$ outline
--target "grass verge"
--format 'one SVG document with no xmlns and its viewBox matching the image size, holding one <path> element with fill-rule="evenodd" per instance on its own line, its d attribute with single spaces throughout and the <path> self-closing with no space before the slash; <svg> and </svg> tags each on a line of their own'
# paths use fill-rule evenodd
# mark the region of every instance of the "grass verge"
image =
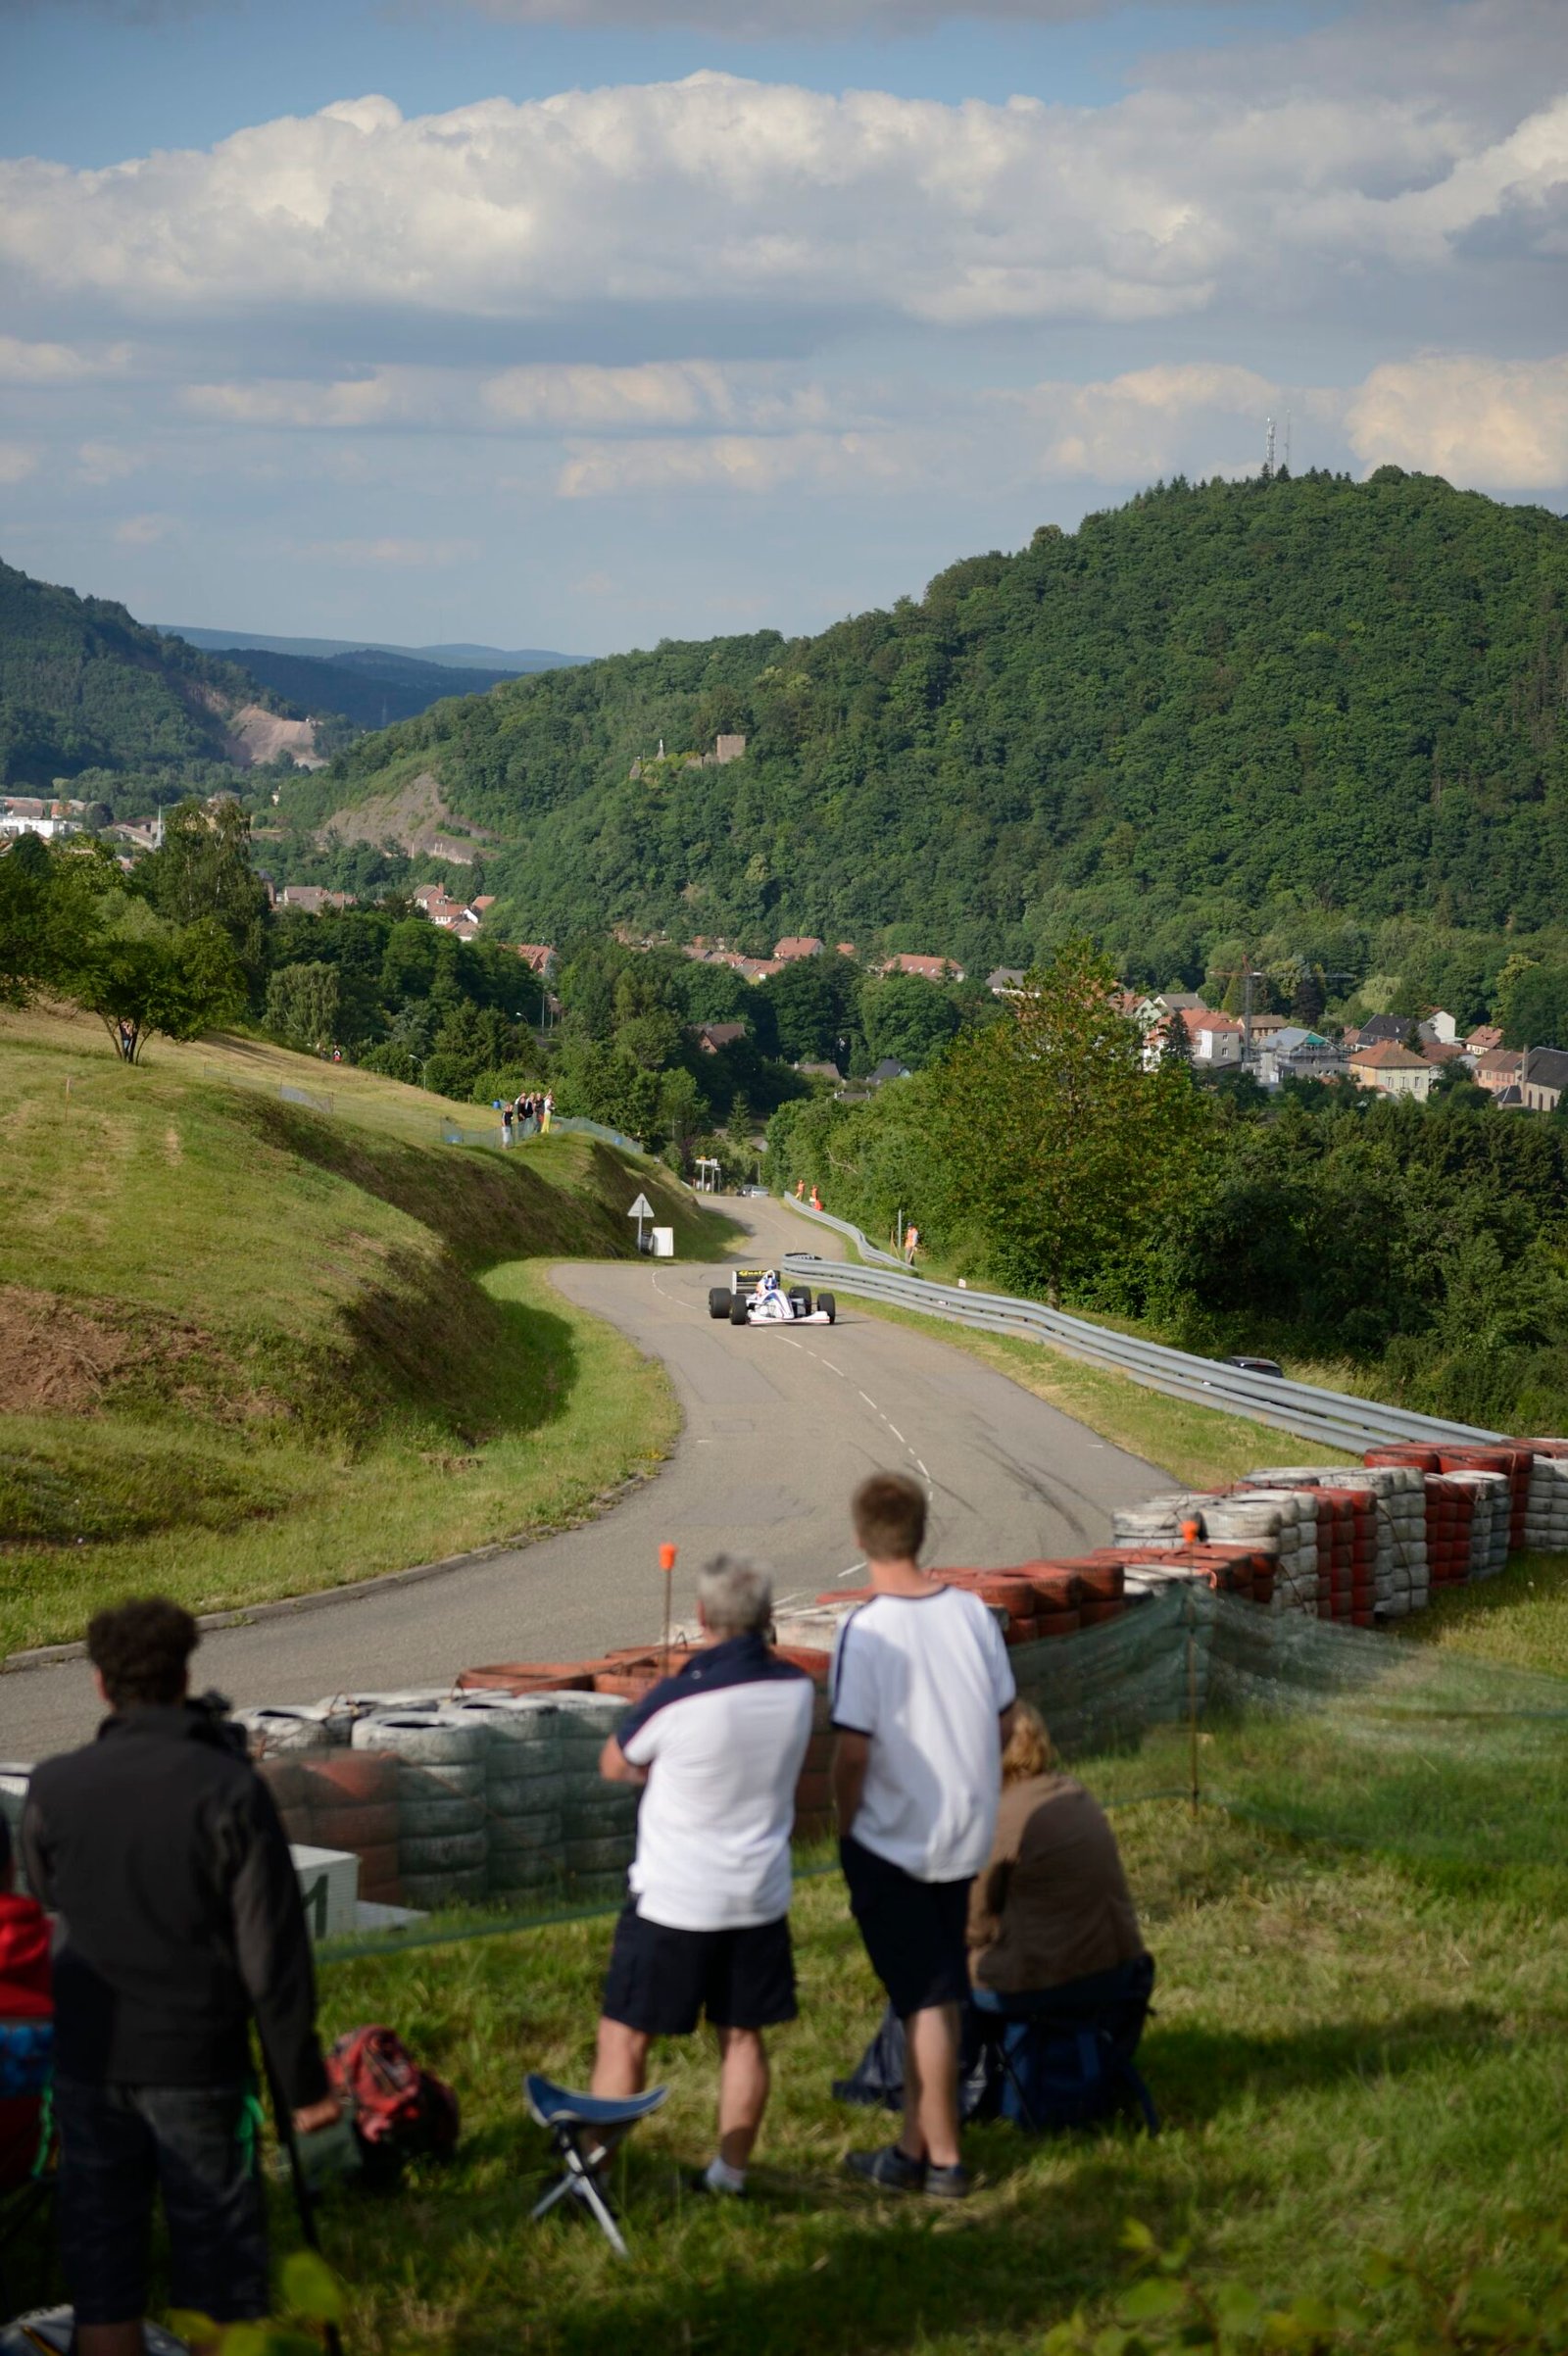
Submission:
<svg viewBox="0 0 1568 2356">
<path fill-rule="evenodd" d="M 570 1520 L 667 1450 L 678 1419 L 662 1371 L 550 1288 L 542 1264 L 553 1258 L 632 1256 L 626 1203 L 646 1188 L 692 1257 L 722 1250 L 728 1225 L 702 1212 L 657 1166 L 574 1135 L 543 1140 L 510 1155 L 438 1143 L 439 1102 L 382 1081 L 361 1095 L 332 1077 L 330 1112 L 278 1098 L 278 1086 L 320 1084 L 320 1066 L 270 1048 L 266 1088 L 231 1084 L 221 1058 L 249 1067 L 250 1044 L 215 1042 L 127 1072 L 79 1024 L 31 1014 L 0 1038 L 0 1178 L 11 1212 L 0 1269 L 0 1652 L 75 1637 L 92 1607 L 128 1589 L 153 1583 L 207 1610 L 312 1591 Z"/>
</svg>

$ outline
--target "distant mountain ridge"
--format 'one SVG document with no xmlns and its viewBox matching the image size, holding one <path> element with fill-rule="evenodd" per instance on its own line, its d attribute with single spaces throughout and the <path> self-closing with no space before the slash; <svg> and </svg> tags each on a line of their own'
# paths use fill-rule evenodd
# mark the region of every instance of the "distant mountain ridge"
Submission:
<svg viewBox="0 0 1568 2356">
<path fill-rule="evenodd" d="M 86 771 L 177 773 L 192 762 L 251 763 L 284 750 L 307 759 L 314 753 L 314 731 L 273 688 L 262 685 L 244 668 L 140 624 L 122 605 L 39 581 L 0 562 L 0 784 L 47 788 L 58 778 L 73 779 Z"/>
<path fill-rule="evenodd" d="M 594 658 L 537 649 L 507 650 L 468 642 L 414 647 L 363 638 L 341 639 L 282 636 L 243 631 L 158 624 L 157 629 L 206 650 L 244 649 L 328 661 L 368 653 L 405 657 L 441 666 L 483 669 L 499 675 L 514 675 L 581 664 Z"/>
<path fill-rule="evenodd" d="M 948 566 L 915 598 L 789 642 L 776 632 L 659 646 L 507 683 L 355 743 L 318 779 L 285 789 L 282 813 L 303 829 L 420 780 L 455 819 L 491 832 L 484 872 L 500 921 L 542 941 L 613 925 L 766 948 L 787 933 L 1022 966 L 1071 929 L 1086 929 L 1159 981 L 1272 929 L 1327 941 L 1324 965 L 1349 965 L 1340 929 L 1408 917 L 1473 932 L 1535 932 L 1559 923 L 1568 901 L 1568 519 L 1387 466 L 1362 482 L 1325 473 L 1161 485 L 1066 532 L 1046 525 L 1017 554 L 984 554 Z M 746 738 L 745 757 L 702 766 L 720 734 Z"/>
<path fill-rule="evenodd" d="M 341 716 L 360 728 L 377 729 L 419 714 L 441 699 L 480 693 L 520 673 L 438 664 L 376 649 L 360 649 L 330 661 L 234 645 L 220 651 L 312 716 Z"/>
</svg>

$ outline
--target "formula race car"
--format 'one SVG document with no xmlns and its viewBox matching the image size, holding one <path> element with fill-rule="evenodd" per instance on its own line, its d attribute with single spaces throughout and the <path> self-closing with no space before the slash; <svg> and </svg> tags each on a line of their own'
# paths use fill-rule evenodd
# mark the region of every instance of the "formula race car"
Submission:
<svg viewBox="0 0 1568 2356">
<path fill-rule="evenodd" d="M 832 1324 L 836 1322 L 836 1301 L 829 1292 L 817 1295 L 814 1306 L 810 1290 L 803 1285 L 781 1286 L 775 1270 L 759 1267 L 733 1268 L 729 1285 L 710 1288 L 709 1299 L 710 1317 L 715 1320 L 727 1319 L 734 1326 L 808 1322 Z"/>
</svg>

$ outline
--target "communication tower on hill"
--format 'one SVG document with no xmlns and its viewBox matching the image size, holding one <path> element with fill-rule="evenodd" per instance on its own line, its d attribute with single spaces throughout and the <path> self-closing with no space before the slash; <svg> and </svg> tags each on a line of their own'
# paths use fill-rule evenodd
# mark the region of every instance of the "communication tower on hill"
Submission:
<svg viewBox="0 0 1568 2356">
<path fill-rule="evenodd" d="M 1276 430 L 1274 417 L 1270 416 L 1266 418 L 1265 457 L 1263 471 L 1265 479 L 1273 477 L 1275 469 Z"/>
</svg>

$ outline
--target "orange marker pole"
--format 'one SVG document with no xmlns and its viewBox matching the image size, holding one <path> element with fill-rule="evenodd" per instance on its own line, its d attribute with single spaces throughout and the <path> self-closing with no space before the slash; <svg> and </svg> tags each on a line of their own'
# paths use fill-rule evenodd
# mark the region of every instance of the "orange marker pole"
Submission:
<svg viewBox="0 0 1568 2356">
<path fill-rule="evenodd" d="M 660 1563 L 664 1576 L 663 1626 L 662 1631 L 662 1675 L 667 1677 L 669 1673 L 671 1609 L 672 1605 L 672 1576 L 678 1550 L 674 1544 L 665 1541 L 660 1546 Z"/>
</svg>

